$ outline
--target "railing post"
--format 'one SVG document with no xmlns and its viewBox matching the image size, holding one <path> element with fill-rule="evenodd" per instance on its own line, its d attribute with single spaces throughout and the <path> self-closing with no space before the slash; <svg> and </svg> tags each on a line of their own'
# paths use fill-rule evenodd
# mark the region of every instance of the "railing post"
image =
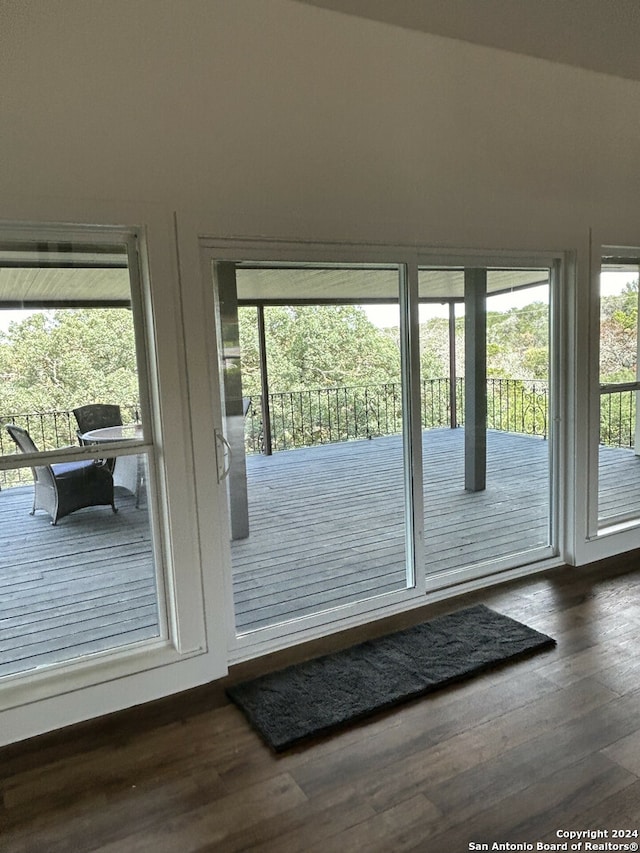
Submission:
<svg viewBox="0 0 640 853">
<path fill-rule="evenodd" d="M 449 398 L 450 420 L 450 427 L 454 429 L 458 427 L 456 382 L 456 373 L 457 369 L 456 360 L 456 339 L 455 316 L 455 303 L 449 300 Z"/>
<path fill-rule="evenodd" d="M 369 423 L 369 406 L 368 391 L 368 387 L 365 387 L 365 392 L 364 397 L 365 405 L 364 403 L 365 413 L 366 435 L 367 439 L 371 439 L 371 433 Z"/>
<path fill-rule="evenodd" d="M 269 393 L 266 350 L 266 339 L 264 313 L 264 305 L 258 305 L 257 310 L 260 363 L 261 397 L 262 418 L 263 426 L 263 451 L 265 455 L 272 455 L 273 449 L 271 423 L 271 411 Z"/>
</svg>

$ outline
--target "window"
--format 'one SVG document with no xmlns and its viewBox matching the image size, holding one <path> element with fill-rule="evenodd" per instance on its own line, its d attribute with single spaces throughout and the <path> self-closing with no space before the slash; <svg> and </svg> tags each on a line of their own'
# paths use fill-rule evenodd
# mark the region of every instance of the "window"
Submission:
<svg viewBox="0 0 640 853">
<path fill-rule="evenodd" d="M 0 244 L 0 487 L 0 535 L 3 541 L 0 577 L 4 615 L 0 627 L 0 680 L 157 641 L 166 635 L 153 490 L 155 462 L 143 342 L 136 240 L 133 233 L 104 230 L 63 239 L 5 241 Z"/>
<path fill-rule="evenodd" d="M 600 277 L 599 371 L 600 395 L 600 418 L 598 468 L 598 519 L 601 526 L 640 517 L 640 474 L 638 460 L 640 452 L 640 436 L 638 432 L 637 403 L 640 384 L 638 370 L 638 271 L 640 267 L 640 253 L 629 250 L 605 250 L 602 258 Z"/>
</svg>

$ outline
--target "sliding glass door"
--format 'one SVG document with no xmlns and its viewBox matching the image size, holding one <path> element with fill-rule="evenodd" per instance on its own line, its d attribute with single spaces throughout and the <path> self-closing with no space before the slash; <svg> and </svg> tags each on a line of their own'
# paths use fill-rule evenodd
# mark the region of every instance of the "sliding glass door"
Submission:
<svg viewBox="0 0 640 853">
<path fill-rule="evenodd" d="M 234 614 L 239 636 L 314 617 L 324 618 L 415 594 L 417 587 L 408 454 L 408 366 L 405 271 L 401 266 L 370 266 L 237 262 L 208 259 L 216 299 L 218 345 L 224 418 L 217 446 L 220 479 L 225 483 L 229 510 Z"/>
<path fill-rule="evenodd" d="M 424 265 L 419 272 L 422 443 L 423 449 L 424 517 L 427 587 L 439 588 L 539 560 L 553 555 L 552 464 L 552 430 L 551 286 L 554 268 L 501 268 L 484 265 L 440 267 Z"/>
<path fill-rule="evenodd" d="M 228 504 L 231 577 L 229 601 L 235 616 L 236 637 L 253 638 L 260 632 L 285 632 L 422 601 L 425 593 L 534 564 L 557 555 L 555 509 L 555 310 L 558 258 L 548 257 L 500 265 L 486 258 L 444 264 L 415 254 L 394 265 L 237 260 L 214 246 L 203 250 L 215 308 L 222 419 L 217 441 L 218 473 Z"/>
</svg>

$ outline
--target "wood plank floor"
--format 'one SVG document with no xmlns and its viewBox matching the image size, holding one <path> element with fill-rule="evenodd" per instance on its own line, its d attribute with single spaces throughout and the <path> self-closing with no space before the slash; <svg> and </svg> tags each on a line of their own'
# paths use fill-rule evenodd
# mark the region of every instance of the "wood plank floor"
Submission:
<svg viewBox="0 0 640 853">
<path fill-rule="evenodd" d="M 558 830 L 607 833 L 640 828 L 640 573 L 637 553 L 613 562 L 582 569 L 562 569 L 400 617 L 236 669 L 229 680 L 368 637 L 478 600 L 557 638 L 557 648 L 447 688 L 277 757 L 265 747 L 237 709 L 223 701 L 218 685 L 0 750 L 0 847 L 4 853 L 359 853 L 464 853 L 471 845 L 559 843 Z"/>
<path fill-rule="evenodd" d="M 45 512 L 29 515 L 33 499 L 33 486 L 2 490 L 0 496 L 0 677 L 158 636 L 159 626 L 155 572 L 148 513 L 143 507 L 136 509 L 134 496 L 119 489 L 116 498 L 118 513 L 114 515 L 108 507 L 91 507 L 67 516 L 54 527 Z"/>
<path fill-rule="evenodd" d="M 398 435 L 284 452 L 269 457 L 253 456 L 247 458 L 250 537 L 232 542 L 236 627 L 240 633 L 405 587 L 405 548 L 403 514 L 402 445 Z M 487 445 L 487 489 L 473 494 L 464 490 L 464 430 L 434 429 L 423 434 L 426 571 L 429 575 L 518 553 L 521 565 L 533 560 L 528 553 L 549 543 L 549 443 L 539 438 L 489 431 Z M 600 504 L 605 517 L 625 509 L 640 512 L 640 460 L 631 451 L 608 448 L 601 453 Z"/>
<path fill-rule="evenodd" d="M 291 451 L 270 457 L 252 456 L 247 459 L 250 529 L 249 538 L 232 542 L 236 624 L 241 632 L 405 587 L 404 489 L 402 473 L 402 444 L 399 435 Z M 473 494 L 464 490 L 464 430 L 436 429 L 423 433 L 426 565 L 428 574 L 547 545 L 549 533 L 548 442 L 530 437 L 503 433 L 488 433 L 487 490 Z"/>
<path fill-rule="evenodd" d="M 606 519 L 622 513 L 627 513 L 631 516 L 637 516 L 640 512 L 640 458 L 632 450 L 606 447 L 600 446 L 599 451 L 599 486 L 598 493 L 599 515 L 601 519 Z"/>
</svg>

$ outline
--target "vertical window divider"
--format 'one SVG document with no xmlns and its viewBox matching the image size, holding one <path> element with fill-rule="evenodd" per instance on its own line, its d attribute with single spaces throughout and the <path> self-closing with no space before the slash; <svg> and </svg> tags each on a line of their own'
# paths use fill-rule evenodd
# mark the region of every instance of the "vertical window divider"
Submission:
<svg viewBox="0 0 640 853">
<path fill-rule="evenodd" d="M 400 332 L 402 375 L 402 395 L 404 442 L 405 505 L 407 524 L 406 534 L 407 572 L 407 587 L 425 591 L 424 553 L 424 512 L 422 458 L 422 436 L 420 386 L 419 312 L 418 289 L 418 264 L 413 260 L 400 266 Z"/>
<path fill-rule="evenodd" d="M 545 432 L 550 443 L 549 450 L 550 473 L 549 484 L 549 503 L 551 510 L 549 517 L 549 542 L 558 549 L 560 543 L 559 538 L 566 535 L 560 522 L 559 508 L 564 502 L 565 486 L 562 473 L 563 469 L 562 458 L 565 441 L 562 434 L 566 431 L 566 397 L 568 392 L 564 375 L 563 366 L 567 364 L 567 352 L 560 347 L 567 346 L 566 335 L 562 334 L 568 325 L 565 288 L 562 277 L 568 275 L 560 259 L 556 257 L 549 269 L 550 281 L 549 304 L 549 329 L 550 351 L 548 363 L 547 423 Z"/>
</svg>

